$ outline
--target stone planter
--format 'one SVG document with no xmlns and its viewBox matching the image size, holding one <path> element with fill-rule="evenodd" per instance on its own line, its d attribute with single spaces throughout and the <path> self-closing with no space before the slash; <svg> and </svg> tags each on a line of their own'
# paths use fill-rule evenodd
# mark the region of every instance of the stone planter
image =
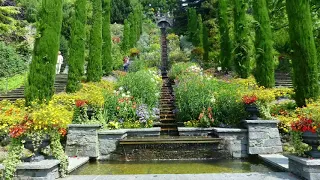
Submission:
<svg viewBox="0 0 320 180">
<path fill-rule="evenodd" d="M 23 139 L 25 140 L 24 146 L 26 150 L 27 149 L 31 151 L 34 155 L 30 157 L 23 159 L 26 162 L 36 162 L 44 160 L 45 158 L 44 156 L 40 154 L 42 149 L 50 145 L 50 138 L 49 136 L 45 136 L 37 146 L 36 148 L 34 145 L 34 143 L 32 139 L 27 138 Z"/>
<path fill-rule="evenodd" d="M 211 133 L 213 133 L 213 129 L 215 128 L 201 128 L 185 127 L 178 127 L 178 131 L 180 136 L 203 136 L 208 137 L 206 136 L 211 136 Z"/>
<path fill-rule="evenodd" d="M 318 134 L 317 133 L 313 133 L 308 131 L 306 133 L 305 131 L 302 135 L 303 142 L 311 146 L 313 148 L 309 151 L 305 153 L 313 158 L 320 158 L 320 150 L 319 152 L 318 147 L 320 144 L 320 138 Z"/>
<path fill-rule="evenodd" d="M 257 120 L 258 118 L 259 111 L 257 105 L 253 104 L 246 104 L 245 107 L 245 109 L 250 115 L 248 119 L 249 120 Z"/>
<path fill-rule="evenodd" d="M 128 137 L 151 137 L 160 136 L 160 134 L 161 128 L 159 127 L 153 127 L 155 128 L 150 128 L 134 129 L 124 129 L 122 130 L 126 131 Z"/>
<path fill-rule="evenodd" d="M 99 153 L 98 144 L 98 135 L 97 131 L 101 128 L 101 125 L 88 125 L 74 124 L 70 124 L 69 127 L 67 138 L 66 149 L 66 154 L 69 156 L 74 157 L 72 156 L 87 157 L 94 158 L 98 157 Z"/>
<path fill-rule="evenodd" d="M 318 159 L 311 159 L 294 156 L 290 156 L 292 155 L 288 156 L 289 162 L 289 171 L 296 175 L 308 180 L 319 180 L 320 178 L 320 160 Z"/>
</svg>

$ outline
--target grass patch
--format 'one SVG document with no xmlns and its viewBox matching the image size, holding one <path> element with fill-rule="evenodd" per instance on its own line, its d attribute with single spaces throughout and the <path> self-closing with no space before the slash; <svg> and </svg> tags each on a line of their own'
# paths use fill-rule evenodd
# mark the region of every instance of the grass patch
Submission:
<svg viewBox="0 0 320 180">
<path fill-rule="evenodd" d="M 25 84 L 25 80 L 27 73 L 23 73 L 25 74 L 16 75 L 8 78 L 0 78 L 0 94 L 5 93 L 20 87 Z"/>
</svg>

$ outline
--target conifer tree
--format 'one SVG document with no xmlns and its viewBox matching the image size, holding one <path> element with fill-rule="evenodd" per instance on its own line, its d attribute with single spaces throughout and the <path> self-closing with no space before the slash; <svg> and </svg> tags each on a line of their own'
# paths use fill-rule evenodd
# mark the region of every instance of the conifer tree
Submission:
<svg viewBox="0 0 320 180">
<path fill-rule="evenodd" d="M 209 60 L 209 38 L 208 33 L 208 29 L 204 24 L 203 29 L 203 46 L 204 52 L 203 59 L 205 63 L 206 61 L 206 64 Z"/>
<path fill-rule="evenodd" d="M 227 12 L 228 8 L 228 0 L 219 0 L 219 19 L 218 17 L 219 23 L 219 29 L 221 38 L 220 45 L 220 56 L 221 64 L 222 68 L 224 71 L 231 70 L 232 52 L 232 48 L 230 38 L 228 22 L 228 16 Z"/>
<path fill-rule="evenodd" d="M 89 58 L 87 70 L 87 81 L 99 82 L 101 80 L 102 74 L 102 22 L 102 1 L 100 0 L 93 0 L 93 5 L 92 3 L 93 9 L 93 16 L 92 14 L 93 20 L 91 29 L 90 46 L 89 50 L 90 50 L 89 54 Z"/>
<path fill-rule="evenodd" d="M 272 34 L 269 15 L 266 0 L 254 0 L 253 3 L 254 13 L 254 17 L 257 22 L 256 31 L 255 45 L 256 53 L 256 68 L 255 77 L 258 85 L 263 86 L 269 88 L 273 87 L 275 83 L 274 74 L 274 68 L 275 66 L 273 56 L 273 49 Z"/>
<path fill-rule="evenodd" d="M 292 50 L 293 48 L 292 61 L 294 78 L 295 98 L 297 105 L 301 107 L 302 106 L 306 105 L 306 99 L 312 98 L 316 98 L 319 94 L 318 74 L 317 57 L 317 53 L 315 45 L 312 23 L 309 0 L 286 0 L 286 7 L 288 16 L 289 24 L 289 32 L 291 44 Z"/>
<path fill-rule="evenodd" d="M 125 19 L 124 24 L 124 31 L 122 45 L 122 50 L 125 54 L 129 52 L 128 51 L 130 48 L 130 38 L 131 40 L 130 35 L 131 31 L 130 29 L 130 25 L 127 19 L 126 21 Z"/>
<path fill-rule="evenodd" d="M 198 29 L 197 31 L 198 26 L 197 19 L 197 14 L 195 9 L 193 8 L 189 8 L 188 11 L 188 27 L 189 35 L 189 39 L 193 44 L 195 46 L 199 45 L 197 43 L 198 38 L 197 35 Z"/>
<path fill-rule="evenodd" d="M 75 11 L 72 18 L 71 30 L 70 51 L 68 63 L 69 65 L 68 77 L 67 92 L 72 93 L 78 90 L 79 90 L 80 86 L 81 77 L 82 77 L 84 73 L 85 51 L 86 28 L 87 14 L 86 8 L 87 2 L 87 0 L 77 0 L 75 3 Z"/>
<path fill-rule="evenodd" d="M 108 75 L 109 74 L 110 74 L 113 69 L 113 65 L 111 52 L 112 44 L 111 39 L 110 20 L 111 4 L 111 0 L 103 0 L 103 22 L 102 35 L 103 39 L 102 54 L 102 63 L 103 73 Z"/>
<path fill-rule="evenodd" d="M 137 31 L 135 17 L 133 13 L 130 13 L 129 17 L 130 27 L 130 48 L 131 48 L 135 47 L 137 38 L 137 36 L 136 29 Z"/>
<path fill-rule="evenodd" d="M 198 40 L 196 40 L 197 42 L 197 46 L 203 48 L 203 25 L 202 18 L 201 14 L 198 14 L 198 32 L 197 34 Z"/>
<path fill-rule="evenodd" d="M 235 33 L 234 31 L 235 43 L 235 57 L 234 59 L 235 69 L 238 75 L 242 78 L 248 78 L 250 74 L 250 67 L 249 46 L 249 41 L 248 22 L 246 16 L 247 8 L 248 4 L 246 0 L 234 0 L 234 27 Z"/>
<path fill-rule="evenodd" d="M 40 100 L 42 103 L 44 99 L 45 100 L 49 101 L 52 97 L 54 93 L 54 86 L 56 66 L 59 47 L 60 36 L 62 23 L 62 0 L 42 0 L 42 6 L 39 12 L 39 19 L 37 29 L 37 36 L 35 41 L 33 53 L 33 57 L 32 61 L 30 65 L 30 69 L 26 86 L 25 91 L 26 100 L 26 104 L 29 105 L 32 101 L 36 100 Z"/>
</svg>

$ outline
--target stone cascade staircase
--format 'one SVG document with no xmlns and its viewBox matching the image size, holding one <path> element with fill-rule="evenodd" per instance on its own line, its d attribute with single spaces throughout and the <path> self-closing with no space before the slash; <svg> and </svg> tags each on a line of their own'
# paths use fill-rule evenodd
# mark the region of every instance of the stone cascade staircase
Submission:
<svg viewBox="0 0 320 180">
<path fill-rule="evenodd" d="M 167 43 L 166 34 L 165 30 L 162 30 L 161 42 L 162 44 L 162 75 L 163 83 L 161 91 L 160 106 L 160 123 L 156 124 L 155 127 L 161 127 L 161 134 L 168 135 L 178 135 L 178 134 L 177 123 L 176 125 L 174 110 L 175 110 L 174 99 L 172 84 L 170 80 L 167 75 L 168 58 L 167 51 Z"/>
<path fill-rule="evenodd" d="M 293 86 L 293 84 L 290 73 L 280 72 L 275 72 L 275 86 L 278 87 L 285 87 L 292 88 Z"/>
<path fill-rule="evenodd" d="M 18 88 L 5 94 L 0 94 L 0 101 L 5 100 L 14 101 L 18 99 L 24 99 L 24 86 L 22 86 Z M 55 76 L 57 77 L 56 78 L 54 86 L 55 90 L 55 93 L 59 93 L 64 92 L 67 84 L 68 75 L 66 74 L 59 74 Z"/>
</svg>

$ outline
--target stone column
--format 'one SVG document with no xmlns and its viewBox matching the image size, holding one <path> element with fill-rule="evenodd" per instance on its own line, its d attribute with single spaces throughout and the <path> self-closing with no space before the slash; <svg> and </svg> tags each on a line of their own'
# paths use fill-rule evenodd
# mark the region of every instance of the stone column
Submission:
<svg viewBox="0 0 320 180">
<path fill-rule="evenodd" d="M 97 131 L 100 129 L 101 125 L 85 125 L 71 124 L 73 125 L 69 125 L 68 135 L 67 136 L 66 153 L 67 155 L 72 157 L 73 156 L 85 157 L 96 158 L 99 156 L 98 141 L 98 135 Z"/>
<path fill-rule="evenodd" d="M 294 156 L 288 156 L 289 162 L 289 171 L 296 175 L 304 178 L 308 180 L 319 180 L 320 178 L 320 160 L 318 159 L 310 159 Z"/>
<path fill-rule="evenodd" d="M 246 127 L 248 128 L 248 154 L 254 155 L 257 154 L 270 154 L 281 153 L 283 152 L 281 140 L 279 132 L 277 125 L 280 122 L 276 120 L 245 120 Z"/>
<path fill-rule="evenodd" d="M 106 130 L 108 131 L 103 131 L 98 133 L 99 139 L 99 149 L 100 153 L 99 160 L 108 160 L 117 159 L 118 156 L 116 155 L 120 155 L 122 154 L 117 154 L 116 151 L 119 144 L 119 141 L 123 139 L 128 136 L 127 135 L 126 130 Z"/>
</svg>

